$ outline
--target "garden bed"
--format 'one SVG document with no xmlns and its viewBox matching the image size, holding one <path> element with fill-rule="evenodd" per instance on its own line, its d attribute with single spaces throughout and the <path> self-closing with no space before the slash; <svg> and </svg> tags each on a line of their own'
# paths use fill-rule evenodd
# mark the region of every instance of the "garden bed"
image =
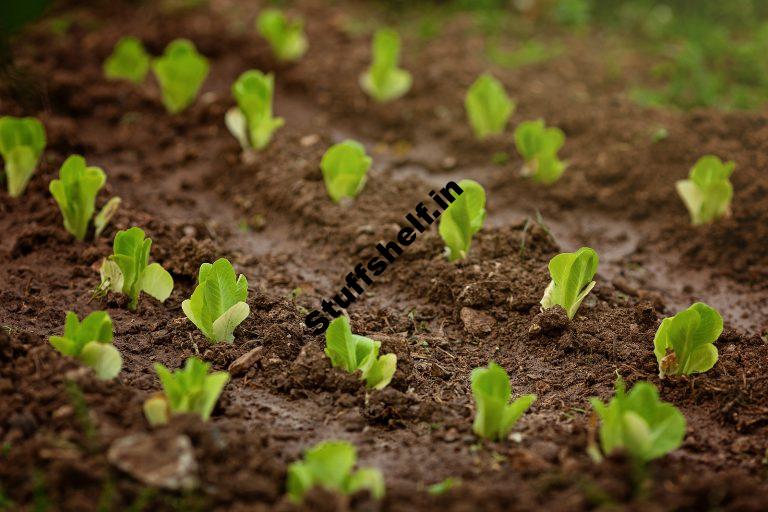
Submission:
<svg viewBox="0 0 768 512">
<path fill-rule="evenodd" d="M 63 36 L 42 24 L 29 28 L 13 50 L 21 74 L 0 86 L 2 114 L 37 116 L 46 126 L 49 146 L 23 198 L 0 195 L 0 442 L 0 490 L 23 510 L 45 500 L 52 510 L 264 510 L 295 508 L 284 496 L 286 468 L 310 446 L 325 439 L 347 439 L 358 447 L 361 464 L 381 469 L 388 491 L 381 503 L 361 494 L 352 497 L 351 508 L 393 510 L 586 510 L 609 505 L 638 510 L 765 510 L 768 506 L 768 345 L 763 336 L 768 327 L 768 117 L 764 114 L 704 110 L 688 113 L 644 109 L 629 102 L 623 93 L 626 83 L 604 64 L 605 35 L 567 36 L 569 51 L 547 62 L 512 70 L 492 68 L 519 106 L 510 123 L 540 117 L 565 131 L 568 171 L 553 187 L 540 187 L 520 177 L 512 133 L 477 143 L 466 120 L 462 99 L 469 84 L 490 65 L 482 58 L 482 39 L 465 16 L 446 22 L 437 38 L 424 42 L 404 31 L 403 66 L 415 75 L 412 91 L 392 104 L 376 105 L 358 88 L 358 75 L 369 63 L 369 35 L 348 30 L 351 19 L 388 20 L 379 4 L 300 1 L 293 8 L 306 18 L 310 49 L 299 63 L 280 66 L 251 27 L 259 2 L 210 1 L 210 5 L 180 12 L 118 4 L 65 11 L 74 23 Z M 486 187 L 488 218 L 465 261 L 448 263 L 436 228 L 426 232 L 348 312 L 354 332 L 382 341 L 382 351 L 397 353 L 398 366 L 391 386 L 372 392 L 354 377 L 332 367 L 323 352 L 324 340 L 303 327 L 304 314 L 339 289 L 348 270 L 370 257 L 377 242 L 394 238 L 405 214 L 431 190 L 468 177 Z M 188 494 L 152 489 L 109 463 L 108 450 L 115 439 L 148 430 L 141 403 L 160 387 L 151 363 L 175 368 L 195 354 L 222 370 L 253 350 L 252 365 L 233 375 L 208 423 L 181 416 L 156 435 L 188 434 L 198 465 L 199 486 Z M 596 465 L 585 451 L 593 431 L 589 396 L 610 397 L 617 372 L 629 383 L 648 379 L 685 415 L 688 425 L 684 445 L 637 475 L 628 461 L 616 456 Z M 155 81 L 139 86 L 104 79 L 101 65 L 121 36 L 136 35 L 155 56 L 175 37 L 189 37 L 212 64 L 198 102 L 175 117 L 164 111 Z M 721 311 L 727 325 L 717 344 L 721 359 L 711 371 L 693 377 L 659 380 L 652 339 L 660 322 L 699 299 Z M 193 291 L 199 265 L 224 255 L 249 279 L 251 314 L 238 329 L 235 343 L 211 345 L 183 315 L 180 304 Z M 47 189 L 64 159 L 75 152 L 106 171 L 108 193 L 124 198 L 119 211 L 101 239 L 73 242 Z M 174 275 L 176 289 L 164 305 L 145 295 L 134 313 L 121 295 L 94 298 L 100 260 L 110 254 L 115 232 L 139 225 L 153 240 L 152 257 Z M 264 151 L 246 158 L 223 123 L 233 81 L 248 68 L 276 73 L 275 110 L 287 122 Z M 515 427 L 512 441 L 480 443 L 472 431 L 471 370 L 493 359 L 509 371 L 514 394 L 536 393 L 539 398 Z M 83 314 L 98 309 L 109 311 L 125 366 L 116 381 L 101 382 L 49 346 L 47 336 L 60 333 L 68 309 Z M 704 153 L 735 161 L 733 215 L 710 226 L 694 227 L 673 186 Z M 539 307 L 551 256 L 586 244 L 601 254 L 596 287 L 573 321 Z M 365 188 L 351 205 L 329 202 L 318 164 L 328 146 L 349 137 L 364 143 L 374 160 Z M 347 500 L 314 491 L 303 505 L 307 510 L 344 509 Z M 424 490 L 450 476 L 463 484 L 435 497 Z M 652 138 L 659 126 L 669 133 L 662 141 Z M 497 152 L 510 153 L 500 164 L 491 162 Z"/>
</svg>

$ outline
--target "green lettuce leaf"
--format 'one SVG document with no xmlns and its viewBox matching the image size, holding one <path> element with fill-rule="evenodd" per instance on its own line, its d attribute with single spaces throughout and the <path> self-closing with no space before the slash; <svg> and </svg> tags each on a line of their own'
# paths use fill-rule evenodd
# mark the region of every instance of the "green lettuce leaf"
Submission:
<svg viewBox="0 0 768 512">
<path fill-rule="evenodd" d="M 352 334 L 349 321 L 344 315 L 332 320 L 325 334 L 326 340 L 325 354 L 331 359 L 332 366 L 341 368 L 350 373 L 359 371 L 361 375 L 361 380 L 365 380 L 368 387 L 379 390 L 387 386 L 391 381 L 396 369 L 397 358 L 395 354 L 378 355 L 382 343 L 363 336 Z"/>
<path fill-rule="evenodd" d="M 247 280 L 244 275 L 236 276 L 234 269 L 229 261 L 224 258 L 220 258 L 213 263 L 203 263 L 200 268 L 198 276 L 198 284 L 191 297 L 182 303 L 182 308 L 185 314 L 210 341 L 216 342 L 225 341 L 231 343 L 234 339 L 234 329 L 246 319 L 250 312 L 247 302 L 248 288 Z"/>
<path fill-rule="evenodd" d="M 528 409 L 536 399 L 536 395 L 532 394 L 523 395 L 510 403 L 511 395 L 511 386 L 508 375 L 504 369 L 492 361 L 487 368 L 476 368 L 472 371 L 471 380 L 472 393 L 476 403 L 477 408 L 473 425 L 473 430 L 478 436 L 493 440 L 500 440 L 506 437 L 515 423 Z"/>
<path fill-rule="evenodd" d="M 116 234 L 113 244 L 113 254 L 103 261 L 100 271 L 102 284 L 104 288 L 127 295 L 129 299 L 129 309 L 136 310 L 138 303 L 139 295 L 142 290 L 163 303 L 173 290 L 173 280 L 169 273 L 157 263 L 148 264 L 149 254 L 152 243 L 151 239 L 145 238 L 145 232 L 136 226 L 127 230 L 120 231 Z"/>
<path fill-rule="evenodd" d="M 225 122 L 229 130 L 238 140 L 244 149 L 253 148 L 259 151 L 268 145 L 274 133 L 285 124 L 283 118 L 272 116 L 274 85 L 274 76 L 270 74 L 264 74 L 256 70 L 250 70 L 243 73 L 232 86 L 232 93 L 237 102 L 238 107 L 231 109 L 226 113 Z"/>
<path fill-rule="evenodd" d="M 193 43 L 186 39 L 176 39 L 167 46 L 162 56 L 153 60 L 151 65 L 161 87 L 163 103 L 168 111 L 173 114 L 177 113 L 187 108 L 195 99 L 209 71 L 209 64 L 207 59 L 198 53 Z"/>
<path fill-rule="evenodd" d="M 723 320 L 720 314 L 714 309 L 703 303 L 698 302 L 672 317 L 663 320 L 654 338 L 654 350 L 659 366 L 661 379 L 668 375 L 688 375 L 707 371 L 713 367 L 718 359 L 718 350 L 713 344 L 723 332 Z"/>
<path fill-rule="evenodd" d="M 390 101 L 400 97 L 407 93 L 411 86 L 412 80 L 410 73 L 397 67 L 399 62 L 400 50 L 400 36 L 395 30 L 385 28 L 377 30 L 374 36 L 372 46 L 373 61 L 371 66 L 360 78 L 360 85 L 364 91 L 377 101 L 382 102 Z"/>
<path fill-rule="evenodd" d="M 680 446 L 685 435 L 686 419 L 675 406 L 660 400 L 655 386 L 647 382 L 638 382 L 627 395 L 623 380 L 618 376 L 615 395 L 607 405 L 597 398 L 590 399 L 591 403 L 601 422 L 599 436 L 602 450 L 606 455 L 618 451 L 624 451 L 637 460 L 643 463 L 665 455 Z"/>
<path fill-rule="evenodd" d="M 288 495 L 293 502 L 300 503 L 307 492 L 315 487 L 321 487 L 329 491 L 347 495 L 367 489 L 375 499 L 381 499 L 385 492 L 385 485 L 382 473 L 375 468 L 363 468 L 353 472 L 357 457 L 356 449 L 351 443 L 344 441 L 325 441 L 318 444 L 306 452 L 304 460 L 294 462 L 288 468 L 286 484 Z"/>
<path fill-rule="evenodd" d="M 164 396 L 171 414 L 178 414 L 187 413 L 198 414 L 204 421 L 208 420 L 223 389 L 230 378 L 228 372 L 220 372 L 208 373 L 210 365 L 194 357 L 190 357 L 186 361 L 184 368 L 172 372 L 158 362 L 154 366 L 162 384 Z M 158 421 L 158 416 L 153 414 L 149 422 Z M 149 409 L 155 410 L 155 408 L 145 404 L 145 412 Z"/>
<path fill-rule="evenodd" d="M 366 155 L 364 147 L 358 142 L 351 140 L 346 140 L 329 148 L 324 155 L 321 162 L 321 168 L 327 191 L 332 200 L 337 203 L 344 197 L 355 198 L 364 186 L 367 173 L 372 163 L 372 159 Z"/>
<path fill-rule="evenodd" d="M 491 75 L 486 73 L 480 76 L 473 84 L 467 92 L 465 99 L 465 106 L 470 123 L 477 138 L 482 139 L 492 135 L 499 135 L 503 132 L 515 108 L 515 104 L 508 96 L 502 84 Z"/>
<path fill-rule="evenodd" d="M 308 41 L 303 29 L 303 19 L 288 19 L 279 9 L 267 8 L 260 13 L 256 21 L 256 26 L 258 33 L 268 41 L 277 59 L 284 62 L 295 61 L 302 57 L 308 48 Z"/>
<path fill-rule="evenodd" d="M 107 78 L 114 79 L 122 79 L 130 81 L 136 84 L 142 83 L 145 79 L 150 67 L 150 57 L 139 39 L 131 36 L 127 36 L 120 39 L 114 48 L 112 54 L 108 57 L 104 63 L 104 73 Z"/>
<path fill-rule="evenodd" d="M 101 311 L 93 312 L 80 321 L 75 313 L 70 311 L 66 316 L 64 332 L 64 336 L 51 336 L 49 340 L 52 346 L 64 355 L 76 358 L 86 365 L 94 370 L 100 379 L 109 380 L 118 375 L 122 365 L 122 358 L 118 350 L 112 345 L 113 337 L 113 324 L 107 312 Z"/>
<path fill-rule="evenodd" d="M 22 195 L 38 164 L 39 160 L 46 145 L 46 137 L 45 130 L 41 122 L 34 118 L 29 117 L 23 118 L 18 118 L 10 116 L 1 116 L 0 121 L 0 154 L 3 158 L 5 166 L 4 170 L 6 177 L 9 196 L 15 198 Z"/>
<path fill-rule="evenodd" d="M 449 260 L 454 261 L 465 258 L 470 250 L 472 238 L 481 228 L 486 217 L 485 203 L 486 199 L 485 192 L 480 184 L 472 180 L 461 180 L 458 185 L 464 192 L 455 199 L 441 215 L 438 231 L 447 247 Z"/>
<path fill-rule="evenodd" d="M 569 319 L 573 319 L 583 301 L 596 284 L 593 280 L 597 270 L 599 259 L 597 253 L 592 249 L 585 246 L 573 253 L 562 253 L 552 258 L 549 264 L 549 271 L 552 279 L 545 291 L 541 303 L 542 309 L 548 309 L 558 304 L 565 309 Z"/>
<path fill-rule="evenodd" d="M 49 190 L 58 204 L 64 218 L 64 227 L 78 240 L 83 240 L 94 215 L 96 196 L 106 181 L 106 176 L 102 169 L 95 167 L 87 167 L 85 159 L 78 155 L 72 155 L 65 161 L 60 170 L 60 179 L 50 181 Z"/>
</svg>

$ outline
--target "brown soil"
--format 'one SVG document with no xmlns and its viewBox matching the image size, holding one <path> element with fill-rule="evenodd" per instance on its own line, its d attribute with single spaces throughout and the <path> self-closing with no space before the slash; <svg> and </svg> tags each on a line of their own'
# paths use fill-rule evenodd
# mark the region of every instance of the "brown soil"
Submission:
<svg viewBox="0 0 768 512">
<path fill-rule="evenodd" d="M 569 50 L 553 61 L 512 71 L 493 68 L 482 58 L 482 38 L 466 16 L 445 23 L 438 38 L 425 42 L 406 30 L 403 66 L 414 72 L 414 88 L 405 98 L 386 106 L 372 104 L 358 88 L 357 77 L 368 61 L 368 36 L 346 32 L 350 19 L 386 20 L 388 13 L 375 4 L 301 1 L 294 8 L 305 16 L 312 49 L 298 65 L 278 66 L 250 27 L 260 3 L 213 0 L 208 7 L 176 12 L 106 3 L 65 12 L 75 21 L 66 36 L 53 35 L 43 24 L 28 31 L 14 48 L 21 78 L 0 85 L 3 114 L 39 116 L 50 140 L 41 167 L 20 201 L 0 193 L 0 439 L 0 489 L 23 511 L 47 501 L 51 510 L 295 510 L 284 497 L 285 467 L 316 441 L 344 438 L 358 445 L 361 464 L 379 467 L 385 475 L 388 495 L 378 504 L 362 494 L 346 500 L 313 492 L 305 510 L 634 510 L 765 510 L 768 506 L 765 463 L 768 441 L 768 345 L 761 336 L 768 328 L 767 115 L 706 111 L 684 114 L 644 110 L 629 103 L 622 94 L 626 84 L 606 62 L 607 35 L 566 36 Z M 355 331 L 383 341 L 383 351 L 398 354 L 398 370 L 390 388 L 369 394 L 355 378 L 331 368 L 322 351 L 323 341 L 303 327 L 303 314 L 341 287 L 343 276 L 380 241 L 392 239 L 403 216 L 434 187 L 459 178 L 477 179 L 487 189 L 489 218 L 465 262 L 447 263 L 436 230 L 424 234 L 349 311 Z M 176 367 L 196 353 L 221 370 L 255 347 L 262 347 L 255 365 L 229 382 L 209 423 L 179 417 L 163 431 L 189 435 L 200 467 L 198 490 L 182 494 L 149 489 L 108 463 L 107 450 L 115 438 L 150 430 L 141 413 L 141 402 L 159 387 L 151 362 Z M 687 416 L 688 430 L 684 445 L 637 476 L 628 462 L 615 457 L 597 466 L 586 454 L 590 421 L 589 396 L 609 397 L 617 371 L 628 381 L 649 380 Z M 477 74 L 491 68 L 519 104 L 512 123 L 539 116 L 566 130 L 569 170 L 556 185 L 542 189 L 520 178 L 511 133 L 481 144 L 473 139 L 463 113 L 463 93 Z M 100 66 L 117 39 L 126 33 L 140 37 L 155 55 L 174 37 L 189 37 L 211 61 L 212 71 L 195 106 L 175 117 L 164 112 L 153 80 L 140 87 L 105 81 Z M 658 381 L 651 341 L 661 318 L 700 299 L 718 308 L 727 320 L 716 368 L 695 378 Z M 191 294 L 199 264 L 225 255 L 249 278 L 251 315 L 238 329 L 235 344 L 211 346 L 181 313 L 180 302 Z M 70 153 L 79 153 L 108 173 L 107 195 L 121 195 L 124 204 L 103 239 L 72 243 L 46 187 Z M 173 273 L 177 287 L 164 305 L 144 296 L 134 314 L 121 296 L 91 299 L 99 278 L 94 266 L 109 252 L 115 230 L 140 225 L 153 240 L 152 257 Z M 222 124 L 232 81 L 247 68 L 276 71 L 276 112 L 288 120 L 269 147 L 250 162 Z M 515 428 L 515 441 L 480 443 L 471 432 L 470 370 L 493 359 L 509 371 L 515 393 L 536 393 L 539 399 Z M 83 313 L 105 308 L 115 321 L 115 342 L 126 362 L 117 381 L 102 383 L 48 346 L 47 336 L 61 331 L 66 310 Z M 706 152 L 737 161 L 733 216 L 710 227 L 692 228 L 672 185 Z M 572 323 L 556 312 L 539 313 L 538 301 L 548 280 L 546 264 L 555 253 L 592 245 L 602 255 L 597 287 Z M 365 142 L 375 161 L 365 189 L 352 205 L 336 207 L 327 198 L 317 164 L 328 145 L 349 136 Z M 426 485 L 457 476 L 464 484 L 439 497 L 425 493 Z M 657 126 L 667 127 L 669 138 L 653 144 L 650 135 Z M 509 163 L 491 164 L 490 154 L 508 151 Z"/>
</svg>

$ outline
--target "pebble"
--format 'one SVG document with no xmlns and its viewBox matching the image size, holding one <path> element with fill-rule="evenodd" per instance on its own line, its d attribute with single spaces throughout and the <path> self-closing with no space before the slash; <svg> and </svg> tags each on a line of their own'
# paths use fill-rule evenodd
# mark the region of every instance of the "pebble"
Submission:
<svg viewBox="0 0 768 512">
<path fill-rule="evenodd" d="M 199 485 L 197 463 L 190 438 L 185 435 L 179 435 L 166 431 L 155 431 L 157 432 L 132 434 L 118 439 L 111 444 L 108 453 L 108 460 L 113 465 L 147 486 L 158 487 L 170 490 L 180 490 L 191 491 Z"/>
<path fill-rule="evenodd" d="M 244 373 L 261 359 L 262 355 L 263 347 L 259 346 L 241 356 L 230 364 L 228 370 L 233 377 Z"/>
</svg>

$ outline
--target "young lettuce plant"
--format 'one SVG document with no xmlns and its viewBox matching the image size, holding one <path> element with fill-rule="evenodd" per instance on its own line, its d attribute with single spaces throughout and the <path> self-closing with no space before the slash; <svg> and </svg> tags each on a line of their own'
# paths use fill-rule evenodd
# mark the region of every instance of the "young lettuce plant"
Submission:
<svg viewBox="0 0 768 512">
<path fill-rule="evenodd" d="M 542 309 L 548 309 L 556 305 L 563 307 L 569 319 L 573 319 L 582 302 L 596 284 L 593 279 L 596 273 L 599 261 L 597 253 L 589 247 L 583 247 L 572 253 L 561 253 L 551 259 L 548 266 L 551 280 L 544 293 L 541 303 Z"/>
<path fill-rule="evenodd" d="M 50 336 L 49 341 L 54 348 L 64 355 L 76 358 L 92 369 L 100 379 L 108 380 L 114 378 L 120 371 L 122 364 L 122 358 L 119 352 L 112 343 L 113 337 L 113 325 L 108 313 L 103 311 L 97 311 L 90 314 L 81 321 L 75 313 L 70 311 L 66 314 L 64 336 Z"/>
<path fill-rule="evenodd" d="M 552 184 L 560 178 L 568 164 L 559 160 L 557 153 L 564 144 L 565 140 L 565 135 L 559 128 L 555 127 L 546 128 L 542 119 L 520 123 L 516 129 L 514 135 L 516 147 L 525 162 L 522 171 L 523 176 L 528 176 L 537 182 L 545 184 Z"/>
<path fill-rule="evenodd" d="M 232 92 L 238 105 L 228 110 L 225 116 L 225 123 L 230 131 L 240 143 L 243 149 L 253 148 L 257 150 L 261 150 L 268 145 L 273 135 L 284 123 L 284 119 L 279 117 L 273 117 L 272 110 L 274 87 L 274 77 L 271 73 L 266 75 L 256 70 L 250 70 L 243 73 L 232 86 Z"/>
<path fill-rule="evenodd" d="M 351 443 L 344 441 L 324 441 L 316 445 L 305 453 L 304 460 L 294 462 L 288 467 L 286 488 L 289 498 L 296 503 L 300 503 L 307 492 L 316 487 L 320 487 L 332 492 L 348 495 L 364 490 L 368 490 L 374 499 L 381 499 L 385 493 L 385 484 L 383 476 L 379 470 L 374 468 L 363 468 L 353 471 L 357 460 L 356 448 Z"/>
<path fill-rule="evenodd" d="M 601 422 L 599 434 L 600 444 L 604 454 L 609 455 L 617 451 L 625 451 L 637 462 L 644 463 L 662 456 L 674 450 L 681 445 L 686 429 L 686 421 L 684 416 L 674 405 L 660 400 L 655 386 L 648 382 L 637 382 L 629 393 L 625 393 L 625 383 L 619 375 L 615 384 L 615 395 L 607 405 L 594 396 L 590 401 Z M 593 455 L 598 461 L 602 458 L 595 448 Z"/>
<path fill-rule="evenodd" d="M 149 256 L 152 240 L 145 237 L 144 231 L 137 227 L 133 227 L 127 230 L 119 231 L 114 238 L 113 247 L 113 254 L 103 260 L 100 271 L 101 277 L 101 289 L 126 294 L 129 298 L 129 310 L 136 310 L 140 293 L 143 291 L 161 302 L 165 301 L 172 292 L 174 284 L 171 275 L 157 263 L 148 264 Z"/>
<path fill-rule="evenodd" d="M 105 60 L 103 67 L 106 78 L 127 80 L 137 84 L 142 83 L 145 79 L 150 67 L 150 57 L 139 39 L 131 36 L 127 36 L 120 39 L 114 48 L 113 53 Z"/>
<path fill-rule="evenodd" d="M 24 191 L 38 164 L 39 160 L 46 145 L 46 136 L 44 128 L 40 121 L 32 117 L 20 118 L 9 116 L 1 116 L 0 121 L 0 153 L 4 161 L 4 169 L 8 192 L 11 197 L 19 197 Z"/>
<path fill-rule="evenodd" d="M 197 52 L 194 44 L 186 39 L 176 39 L 167 46 L 162 56 L 153 60 L 151 65 L 161 87 L 163 103 L 168 111 L 173 114 L 180 112 L 189 106 L 195 99 L 203 82 L 208 74 L 209 68 L 208 60 Z"/>
<path fill-rule="evenodd" d="M 234 340 L 233 333 L 236 327 L 246 319 L 250 312 L 250 308 L 246 302 L 248 293 L 248 285 L 246 277 L 241 274 L 237 277 L 231 264 L 226 258 L 221 258 L 212 263 L 203 263 L 199 269 L 198 284 L 190 299 L 183 301 L 182 306 L 183 311 L 189 320 L 199 328 L 206 338 L 213 342 L 225 341 L 231 344 Z"/>
<path fill-rule="evenodd" d="M 448 207 L 441 215 L 438 231 L 446 245 L 446 251 L 450 261 L 455 261 L 466 257 L 470 249 L 472 238 L 481 228 L 486 217 L 485 203 L 486 197 L 483 187 L 478 183 L 472 180 L 463 180 L 459 182 L 459 186 L 463 191 Z"/>
<path fill-rule="evenodd" d="M 398 68 L 401 44 L 399 35 L 395 30 L 385 28 L 377 30 L 374 36 L 372 46 L 373 61 L 371 67 L 360 76 L 360 85 L 364 91 L 377 101 L 386 102 L 400 97 L 407 93 L 411 86 L 412 78 L 409 72 Z"/>
<path fill-rule="evenodd" d="M 536 394 L 523 395 L 510 403 L 512 389 L 508 375 L 505 370 L 494 362 L 490 362 L 487 368 L 475 368 L 471 375 L 471 386 L 473 395 L 477 408 L 473 425 L 474 432 L 480 437 L 492 440 L 502 440 L 507 436 L 516 422 L 528 409 L 536 399 Z"/>
<path fill-rule="evenodd" d="M 109 200 L 94 219 L 96 195 L 106 182 L 106 176 L 102 169 L 95 167 L 88 167 L 84 158 L 78 155 L 71 155 L 64 163 L 60 169 L 60 179 L 52 180 L 49 186 L 49 190 L 58 204 L 63 215 L 65 228 L 78 240 L 82 241 L 85 237 L 90 223 L 93 217 L 95 229 L 95 237 L 99 236 L 117 209 L 121 201 L 119 197 L 115 197 Z"/>
<path fill-rule="evenodd" d="M 477 138 L 483 139 L 491 135 L 500 135 L 504 130 L 510 117 L 514 111 L 515 105 L 506 92 L 502 84 L 492 76 L 486 73 L 480 76 L 473 84 L 468 91 L 465 98 L 465 106 L 470 123 Z"/>
<path fill-rule="evenodd" d="M 387 386 L 391 381 L 396 369 L 397 359 L 396 355 L 392 353 L 379 356 L 381 342 L 365 337 L 352 334 L 348 318 L 344 316 L 340 316 L 331 322 L 325 334 L 326 342 L 325 354 L 330 358 L 333 367 L 340 367 L 350 373 L 360 371 L 360 379 L 366 381 L 367 387 L 380 390 Z"/>
<path fill-rule="evenodd" d="M 228 372 L 215 372 L 208 375 L 209 364 L 191 356 L 186 360 L 184 368 L 172 372 L 161 364 L 157 363 L 153 366 L 161 381 L 163 392 L 146 400 L 143 407 L 145 415 L 150 425 L 154 426 L 167 423 L 171 415 L 186 413 L 199 415 L 204 422 L 209 419 L 220 394 L 230 377 Z"/>
<path fill-rule="evenodd" d="M 302 57 L 308 49 L 308 41 L 303 29 L 303 19 L 288 19 L 279 9 L 269 8 L 262 11 L 256 22 L 256 27 L 260 35 L 268 41 L 277 59 L 284 62 L 295 61 Z"/>
<path fill-rule="evenodd" d="M 693 225 L 699 225 L 711 222 L 719 218 L 728 216 L 730 212 L 730 206 L 733 195 L 733 187 L 729 179 L 735 168 L 735 163 L 731 161 L 724 163 L 716 156 L 708 155 L 699 159 L 690 172 L 689 179 L 677 181 L 676 186 L 678 192 L 690 213 Z"/>
<path fill-rule="evenodd" d="M 664 319 L 656 333 L 654 340 L 654 350 L 659 366 L 659 375 L 662 379 L 667 375 L 686 375 L 705 372 L 712 368 L 718 360 L 718 350 L 713 344 L 723 332 L 723 320 L 720 314 L 714 309 L 703 303 L 698 302 L 672 317 Z"/>
<path fill-rule="evenodd" d="M 353 198 L 357 196 L 364 186 L 367 173 L 372 164 L 372 158 L 366 155 L 364 147 L 358 142 L 351 140 L 346 140 L 329 148 L 324 155 L 321 162 L 321 168 L 327 191 L 333 202 L 338 203 L 345 197 Z"/>
</svg>

